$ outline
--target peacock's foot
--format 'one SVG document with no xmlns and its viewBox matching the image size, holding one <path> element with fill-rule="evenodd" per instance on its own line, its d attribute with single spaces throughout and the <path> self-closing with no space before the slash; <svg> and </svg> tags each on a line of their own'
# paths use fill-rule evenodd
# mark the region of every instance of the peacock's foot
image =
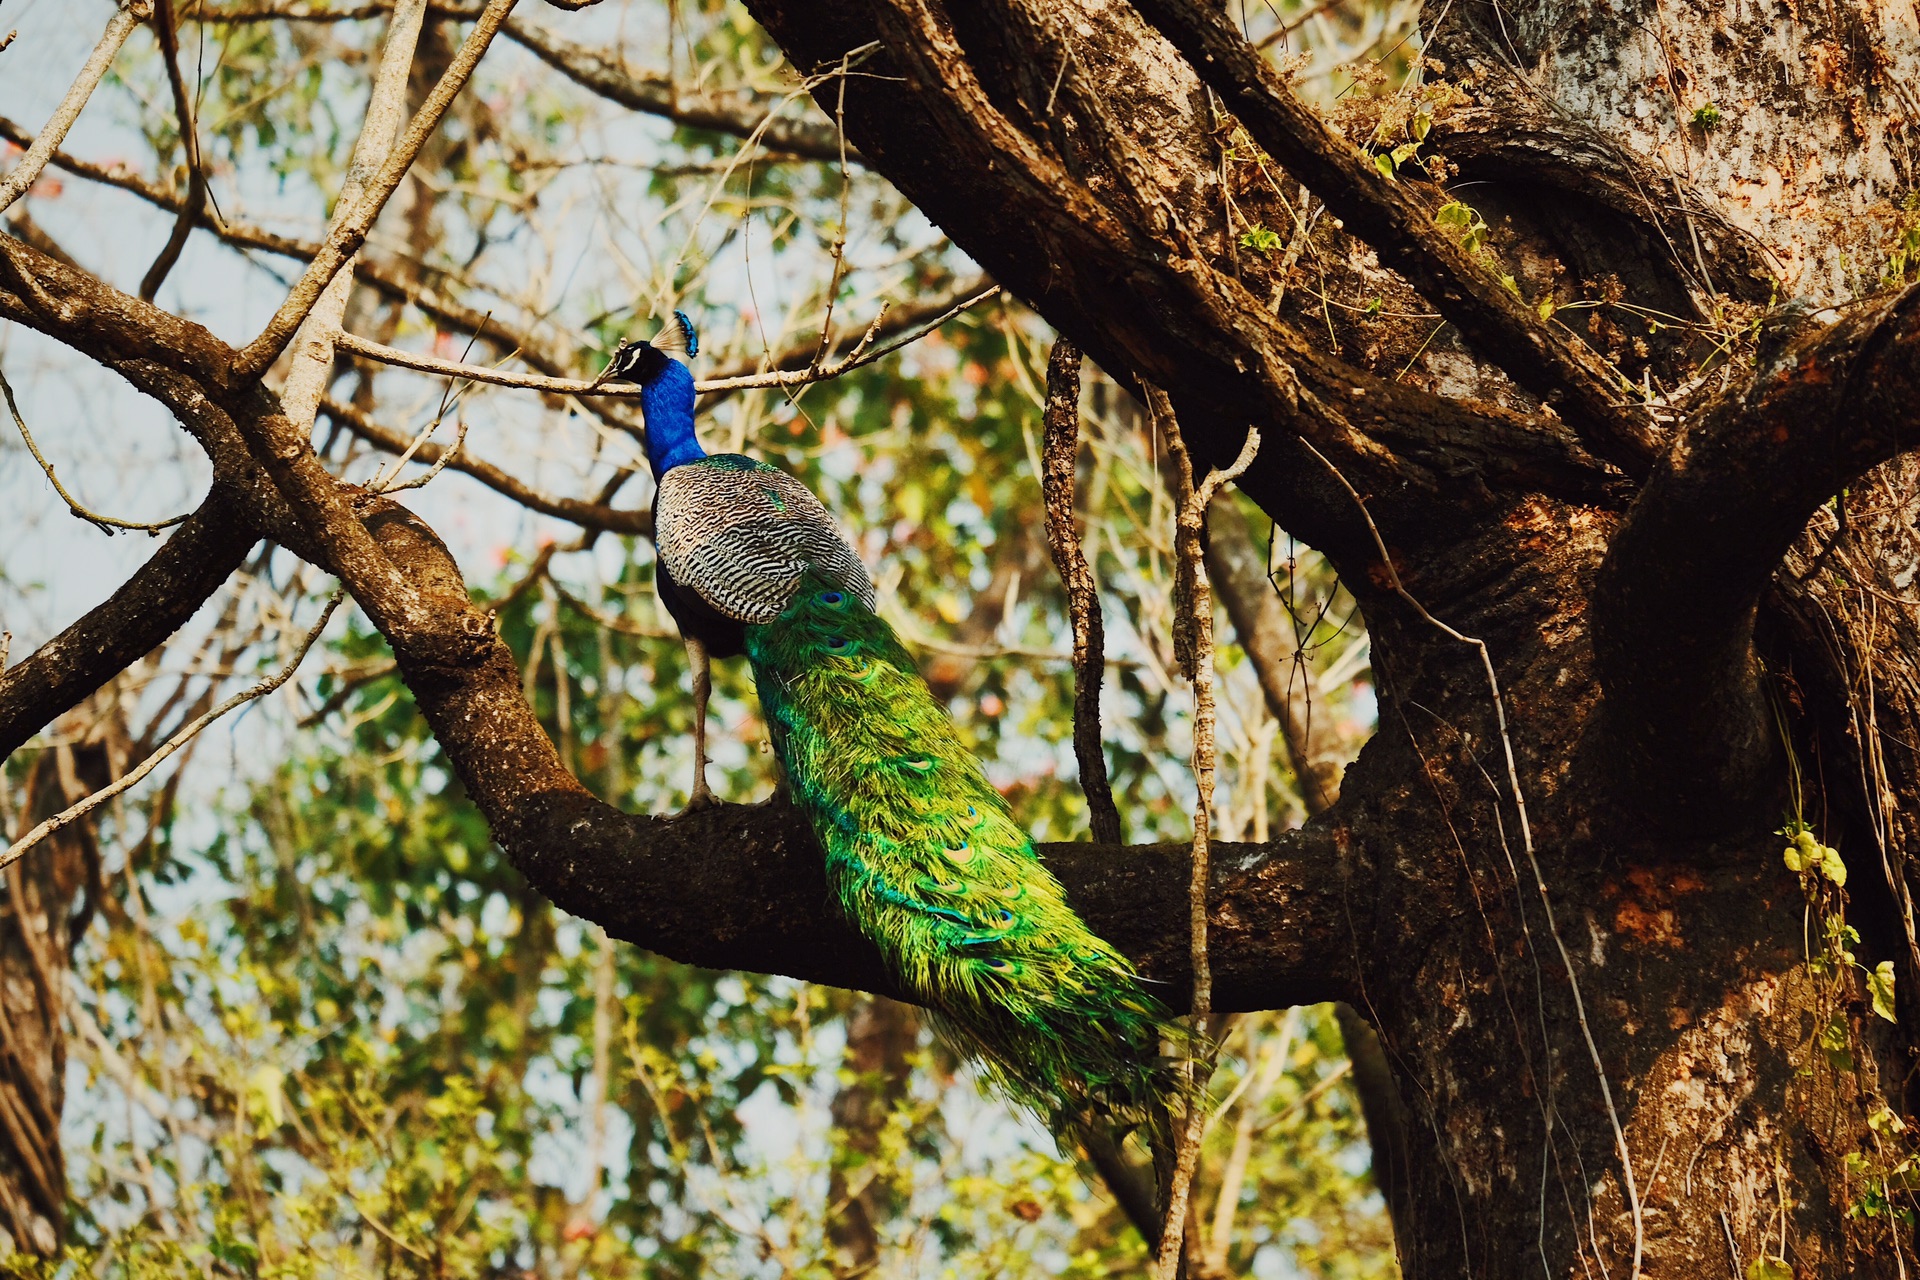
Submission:
<svg viewBox="0 0 1920 1280">
<path fill-rule="evenodd" d="M 695 788 L 686 806 L 674 816 L 681 817 L 717 806 L 719 802 L 707 786 L 703 783 Z"/>
</svg>

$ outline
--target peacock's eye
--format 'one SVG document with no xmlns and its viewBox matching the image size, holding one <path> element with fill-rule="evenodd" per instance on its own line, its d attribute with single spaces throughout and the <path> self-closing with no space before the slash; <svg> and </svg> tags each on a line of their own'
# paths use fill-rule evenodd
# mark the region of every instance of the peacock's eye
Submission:
<svg viewBox="0 0 1920 1280">
<path fill-rule="evenodd" d="M 840 591 L 828 591 L 821 594 L 818 598 L 820 602 L 832 606 L 841 604 L 845 597 Z"/>
<path fill-rule="evenodd" d="M 832 637 L 828 639 L 827 643 L 830 648 L 837 649 L 844 648 L 848 642 L 844 637 Z"/>
<path fill-rule="evenodd" d="M 996 971 L 1003 972 L 1010 970 L 1012 966 L 1011 962 L 1004 959 L 996 958 L 991 958 L 986 960 L 986 964 L 992 969 Z"/>
</svg>

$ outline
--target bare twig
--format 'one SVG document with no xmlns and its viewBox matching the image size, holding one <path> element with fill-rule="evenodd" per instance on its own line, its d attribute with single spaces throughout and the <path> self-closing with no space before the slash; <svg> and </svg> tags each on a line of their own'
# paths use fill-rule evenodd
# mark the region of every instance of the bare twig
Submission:
<svg viewBox="0 0 1920 1280">
<path fill-rule="evenodd" d="M 81 112 L 135 25 L 151 14 L 150 0 L 125 0 L 111 19 L 92 53 L 60 104 L 19 163 L 0 183 L 0 210 L 6 209 L 31 187 Z"/>
<path fill-rule="evenodd" d="M 342 332 L 336 341 L 337 348 L 389 365 L 437 375 L 465 378 L 475 382 L 575 396 L 639 396 L 640 388 L 631 384 L 510 372 L 446 360 L 385 345 L 354 334 Z M 816 369 L 781 370 L 695 382 L 696 391 L 704 394 L 748 389 L 802 386 L 835 378 L 892 354 L 930 334 L 960 314 L 1000 293 L 999 285 L 992 285 L 955 304 L 923 327 L 891 343 L 868 352 L 857 350 L 844 359 Z"/>
<path fill-rule="evenodd" d="M 0 370 L 0 394 L 4 396 L 10 414 L 32 455 L 60 497 L 73 515 L 92 524 L 110 536 L 119 530 L 143 531 L 156 536 L 162 530 L 182 523 L 191 517 L 191 512 L 159 522 L 151 523 L 130 522 L 98 514 L 87 508 L 71 495 L 59 480 L 52 465 L 41 452 L 19 410 L 10 384 Z"/>
<path fill-rule="evenodd" d="M 49 835 L 81 818 L 99 806 L 130 789 L 211 724 L 235 708 L 270 693 L 290 679 L 322 633 L 344 595 L 337 589 L 287 665 L 266 679 L 220 703 L 179 730 L 135 768 L 105 788 L 44 821 L 15 842 L 0 857 L 0 870 L 12 865 Z"/>
<path fill-rule="evenodd" d="M 204 209 L 208 195 L 207 178 L 198 140 L 198 126 L 179 61 L 178 25 L 172 0 L 154 0 L 154 25 L 166 66 L 184 158 L 188 169 L 188 189 L 168 239 L 141 281 L 139 295 L 143 301 L 153 301 L 160 287 L 177 262 L 192 229 Z"/>
<path fill-rule="evenodd" d="M 462 448 L 457 454 L 432 443 L 422 443 L 415 451 L 415 458 L 431 466 L 444 465 L 469 476 L 524 507 L 589 528 L 621 534 L 643 534 L 651 532 L 652 518 L 650 509 L 621 509 L 596 501 L 552 495 L 525 484 L 507 470 Z M 365 412 L 331 397 L 322 397 L 321 410 L 357 436 L 385 452 L 399 454 L 412 444 L 408 437 L 376 423 Z M 616 474 L 629 477 L 633 471 L 624 469 Z"/>
<path fill-rule="evenodd" d="M 1177 593 L 1177 649 L 1194 690 L 1193 769 L 1197 790 L 1193 822 L 1189 921 L 1193 990 L 1191 1008 L 1196 1032 L 1202 1032 L 1211 1013 L 1212 987 L 1208 947 L 1207 890 L 1209 882 L 1210 824 L 1215 771 L 1212 597 L 1203 551 L 1206 509 L 1221 486 L 1242 474 L 1252 463 L 1260 447 L 1260 432 L 1250 427 L 1240 453 L 1225 471 L 1211 471 L 1199 484 L 1194 483 L 1193 466 L 1167 395 L 1149 385 L 1146 396 L 1178 471 L 1181 502 L 1177 517 L 1176 546 L 1184 589 Z M 1154 1273 L 1158 1280 L 1173 1280 L 1179 1267 L 1190 1194 L 1201 1140 L 1209 1110 L 1203 1090 L 1212 1065 L 1211 1052 L 1197 1034 L 1195 1053 L 1189 1061 L 1190 1090 L 1168 1195 L 1166 1222 L 1158 1248 Z"/>
<path fill-rule="evenodd" d="M 354 202 L 341 201 L 318 254 L 262 332 L 233 358 L 232 375 L 237 379 L 255 378 L 273 363 L 307 317 L 334 276 L 357 250 L 374 222 L 478 64 L 516 0 L 489 0 L 467 37 L 397 143 L 389 151 L 377 174 L 366 182 L 362 198 Z"/>
<path fill-rule="evenodd" d="M 1052 559 L 1067 591 L 1073 629 L 1074 705 L 1074 746 L 1094 840 L 1105 845 L 1122 843 L 1121 824 L 1108 776 L 1102 742 L 1099 701 L 1104 672 L 1104 628 L 1097 586 L 1081 544 L 1075 509 L 1075 479 L 1078 438 L 1081 351 L 1063 335 L 1055 341 L 1048 363 L 1042 484 L 1047 516 L 1047 532 Z"/>
<path fill-rule="evenodd" d="M 1548 886 L 1539 863 L 1518 772 L 1501 691 L 1487 644 L 1435 618 L 1403 585 L 1384 540 L 1363 498 L 1337 467 L 1309 442 L 1302 438 L 1301 444 L 1323 463 L 1356 504 L 1370 532 L 1391 590 L 1425 622 L 1453 639 L 1477 649 L 1491 695 L 1504 754 L 1507 778 L 1518 818 L 1523 847 L 1536 881 L 1543 912 L 1568 978 L 1577 1021 L 1590 1056 L 1616 1141 L 1634 1233 L 1630 1280 L 1638 1280 L 1641 1273 L 1644 1245 L 1643 1213 L 1627 1141 L 1596 1040 L 1587 1017 L 1577 976 L 1554 916 Z"/>
</svg>

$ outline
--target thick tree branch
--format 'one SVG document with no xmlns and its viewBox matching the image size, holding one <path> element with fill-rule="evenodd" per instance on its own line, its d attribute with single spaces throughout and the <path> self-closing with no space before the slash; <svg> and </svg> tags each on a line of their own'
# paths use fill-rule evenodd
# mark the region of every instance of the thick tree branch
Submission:
<svg viewBox="0 0 1920 1280">
<path fill-rule="evenodd" d="M 1013 20 L 995 10 L 944 8 L 932 0 L 853 0 L 826 10 L 785 0 L 747 0 L 755 15 L 802 71 L 831 69 L 847 49 L 882 41 L 869 76 L 817 91 L 838 113 L 865 156 L 999 282 L 1032 306 L 1126 386 L 1149 382 L 1168 389 L 1202 464 L 1222 465 L 1235 455 L 1249 422 L 1260 426 L 1268 443 L 1240 486 L 1289 529 L 1335 558 L 1366 559 L 1372 548 L 1345 498 L 1288 436 L 1308 437 L 1370 492 L 1396 494 L 1388 517 L 1395 537 L 1415 546 L 1498 485 L 1533 487 L 1544 473 L 1556 492 L 1573 485 L 1604 502 L 1605 472 L 1549 413 L 1527 416 L 1459 402 L 1352 368 L 1274 316 L 1261 295 L 1240 278 L 1212 217 L 1218 157 L 1201 86 L 1169 48 L 1147 78 L 1129 64 L 1092 59 L 1075 65 L 1073 102 L 1096 96 L 1106 102 L 1104 125 L 1132 133 L 1117 163 L 1133 163 L 1124 188 L 1109 176 L 1106 155 L 1062 157 L 1018 126 L 1006 85 L 988 85 L 948 21 L 1006 25 Z M 1060 66 L 1072 42 L 1020 44 L 1028 35 L 994 27 L 979 39 L 982 47 L 1011 43 L 1021 66 Z M 1098 22 L 1120 25 L 1102 39 L 1153 41 L 1151 30 L 1125 7 L 1102 10 Z M 1426 460 L 1464 458 L 1469 474 L 1440 477 Z M 1083 15 L 1071 5 L 1059 27 L 1070 29 Z M 1041 111 L 1047 84 L 1027 109 Z"/>
<path fill-rule="evenodd" d="M 22 661 L 0 673 L 0 760 L 7 756 L 61 714 L 75 706 L 117 674 L 165 641 L 237 570 L 258 538 L 240 507 L 239 495 L 217 484 L 205 503 L 172 534 L 160 551 L 104 601 Z"/>
<path fill-rule="evenodd" d="M 1650 230 L 1668 247 L 1667 265 L 1683 280 L 1696 299 L 1718 293 L 1749 303 L 1766 305 L 1777 295 L 1780 267 L 1757 238 L 1728 220 L 1697 188 L 1666 170 L 1655 168 L 1612 137 L 1561 110 L 1530 83 L 1498 60 L 1472 56 L 1454 70 L 1456 79 L 1471 75 L 1475 103 L 1446 113 L 1434 122 L 1427 144 L 1460 169 L 1463 180 L 1492 178 L 1563 191 L 1596 202 Z"/>
<path fill-rule="evenodd" d="M 1817 507 L 1838 497 L 1855 477 L 1920 443 L 1920 287 L 1852 309 L 1829 328 L 1813 332 L 1688 430 L 1660 464 L 1609 546 L 1596 586 L 1593 613 L 1596 658 L 1612 743 L 1621 751 L 1634 789 L 1654 808 L 1684 811 L 1706 824 L 1737 818 L 1764 822 L 1767 811 L 1754 805 L 1771 778 L 1775 737 L 1761 688 L 1753 631 L 1759 600 L 1775 571 Z"/>
<path fill-rule="evenodd" d="M 1290 85 L 1228 22 L 1223 12 L 1186 0 L 1135 0 L 1136 7 L 1185 55 L 1202 80 L 1219 93 L 1258 144 L 1321 197 L 1352 233 L 1374 246 L 1385 263 L 1399 271 L 1459 329 L 1476 351 L 1557 409 L 1592 451 L 1632 475 L 1644 474 L 1657 449 L 1648 416 L 1621 396 L 1620 380 L 1596 356 L 1555 332 L 1433 223 L 1432 217 L 1402 186 L 1385 177 L 1294 93 Z"/>
</svg>

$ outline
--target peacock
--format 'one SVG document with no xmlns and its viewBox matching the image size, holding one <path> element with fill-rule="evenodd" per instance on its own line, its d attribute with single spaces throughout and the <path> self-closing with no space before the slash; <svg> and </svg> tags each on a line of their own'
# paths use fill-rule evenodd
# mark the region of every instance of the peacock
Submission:
<svg viewBox="0 0 1920 1280">
<path fill-rule="evenodd" d="M 657 486 L 654 508 L 658 593 L 681 629 L 693 667 L 695 771 L 690 807 L 708 805 L 704 735 L 710 659 L 746 655 L 777 757 L 822 850 L 836 906 L 877 946 L 898 984 L 929 1008 L 954 1048 L 977 1060 L 1005 1091 L 1063 1132 L 1091 1124 L 1161 1127 L 1180 1078 L 1161 1045 L 1183 1035 L 1121 954 L 1085 926 L 936 700 L 892 629 L 877 615 L 874 582 L 832 515 L 801 481 L 770 465 L 738 454 L 708 455 L 696 439 L 694 379 L 684 360 L 699 351 L 695 326 L 679 311 L 660 338 L 621 343 L 600 380 L 620 379 L 640 385 L 647 458 Z"/>
</svg>

